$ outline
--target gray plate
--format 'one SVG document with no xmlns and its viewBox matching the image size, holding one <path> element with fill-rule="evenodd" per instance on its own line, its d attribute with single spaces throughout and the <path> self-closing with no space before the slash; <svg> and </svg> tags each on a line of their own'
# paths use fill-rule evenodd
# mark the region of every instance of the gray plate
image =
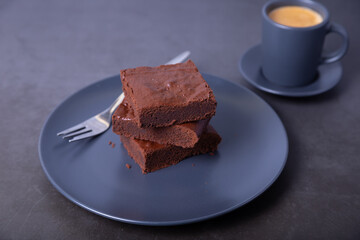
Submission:
<svg viewBox="0 0 360 240">
<path fill-rule="evenodd" d="M 320 65 L 318 69 L 318 76 L 316 80 L 310 84 L 304 86 L 296 87 L 288 87 L 280 86 L 269 81 L 263 76 L 261 69 L 261 45 L 256 45 L 248 50 L 242 57 L 239 63 L 239 69 L 240 71 L 247 81 L 255 87 L 263 91 L 278 95 L 293 97 L 304 97 L 316 95 L 323 93 L 331 89 L 341 80 L 342 74 L 342 66 L 340 62 L 333 63 Z"/>
<path fill-rule="evenodd" d="M 148 225 L 173 225 L 189 223 L 203 220 L 229 212 L 247 203 L 262 193 L 274 182 L 281 172 L 287 159 L 288 143 L 286 132 L 280 119 L 268 104 L 252 92 L 240 86 L 213 76 L 203 74 L 204 77 L 214 91 L 218 104 L 216 116 L 210 121 L 223 139 L 216 154 L 212 156 L 208 154 L 189 158 L 174 166 L 145 175 L 129 156 L 121 144 L 119 137 L 110 130 L 98 137 L 73 143 L 69 143 L 55 135 L 61 130 L 71 126 L 105 109 L 121 92 L 121 83 L 118 75 L 98 82 L 79 91 L 60 104 L 50 115 L 42 129 L 39 142 L 39 153 L 42 166 L 50 181 L 60 193 L 76 204 L 96 214 L 112 219 L 129 223 Z M 109 140 L 116 144 L 115 149 L 108 145 Z M 132 169 L 126 168 L 125 163 L 132 164 Z"/>
</svg>

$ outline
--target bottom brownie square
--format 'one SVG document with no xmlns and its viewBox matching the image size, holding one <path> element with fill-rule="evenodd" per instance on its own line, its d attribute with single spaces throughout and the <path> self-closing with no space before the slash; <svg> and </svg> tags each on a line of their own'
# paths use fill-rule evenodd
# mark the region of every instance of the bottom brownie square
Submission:
<svg viewBox="0 0 360 240">
<path fill-rule="evenodd" d="M 204 132 L 201 136 L 199 141 L 191 148 L 184 148 L 172 145 L 165 145 L 149 141 L 136 139 L 127 137 L 121 135 L 120 138 L 124 146 L 128 153 L 135 161 L 141 168 L 143 173 L 147 173 L 155 171 L 159 169 L 174 165 L 186 158 L 192 156 L 206 153 L 216 151 L 217 147 L 221 140 L 221 138 L 212 126 L 208 125 L 207 129 Z"/>
</svg>

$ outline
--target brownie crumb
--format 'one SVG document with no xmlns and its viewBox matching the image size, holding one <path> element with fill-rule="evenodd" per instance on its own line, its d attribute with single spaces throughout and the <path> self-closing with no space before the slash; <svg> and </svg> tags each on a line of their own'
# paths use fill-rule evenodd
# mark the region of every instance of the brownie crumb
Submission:
<svg viewBox="0 0 360 240">
<path fill-rule="evenodd" d="M 210 156 L 214 156 L 215 155 L 214 152 L 210 152 L 209 154 Z"/>
<path fill-rule="evenodd" d="M 126 166 L 129 170 L 131 167 L 131 165 L 127 163 Z"/>
<path fill-rule="evenodd" d="M 195 165 L 193 162 L 192 166 L 194 167 Z"/>
<path fill-rule="evenodd" d="M 115 147 L 115 143 L 112 143 L 111 147 L 114 148 Z"/>
<path fill-rule="evenodd" d="M 109 141 L 108 144 L 111 145 L 112 145 L 112 141 Z"/>
</svg>

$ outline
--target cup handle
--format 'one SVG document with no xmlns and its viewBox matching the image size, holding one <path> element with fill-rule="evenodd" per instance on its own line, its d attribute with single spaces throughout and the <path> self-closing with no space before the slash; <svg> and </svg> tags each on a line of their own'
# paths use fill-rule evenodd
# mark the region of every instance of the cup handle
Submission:
<svg viewBox="0 0 360 240">
<path fill-rule="evenodd" d="M 331 53 L 326 56 L 323 56 L 321 60 L 321 63 L 330 63 L 335 62 L 341 59 L 346 53 L 348 49 L 349 45 L 349 41 L 348 34 L 344 27 L 339 24 L 335 23 L 331 23 L 326 34 L 332 33 L 336 33 L 340 35 L 342 37 L 343 41 L 342 46 L 337 50 Z"/>
</svg>

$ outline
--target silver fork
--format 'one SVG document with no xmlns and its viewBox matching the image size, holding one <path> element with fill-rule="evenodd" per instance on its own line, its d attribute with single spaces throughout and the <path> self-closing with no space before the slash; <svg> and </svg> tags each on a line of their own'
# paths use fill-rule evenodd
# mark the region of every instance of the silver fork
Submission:
<svg viewBox="0 0 360 240">
<path fill-rule="evenodd" d="M 74 126 L 57 133 L 58 136 L 62 136 L 64 138 L 71 138 L 69 142 L 80 140 L 98 135 L 106 131 L 110 127 L 111 123 L 111 118 L 113 113 L 119 105 L 120 105 L 124 98 L 124 93 L 122 93 L 107 109 L 100 113 Z M 166 65 L 180 63 L 186 60 L 190 56 L 190 51 L 185 51 L 165 64 Z"/>
</svg>

